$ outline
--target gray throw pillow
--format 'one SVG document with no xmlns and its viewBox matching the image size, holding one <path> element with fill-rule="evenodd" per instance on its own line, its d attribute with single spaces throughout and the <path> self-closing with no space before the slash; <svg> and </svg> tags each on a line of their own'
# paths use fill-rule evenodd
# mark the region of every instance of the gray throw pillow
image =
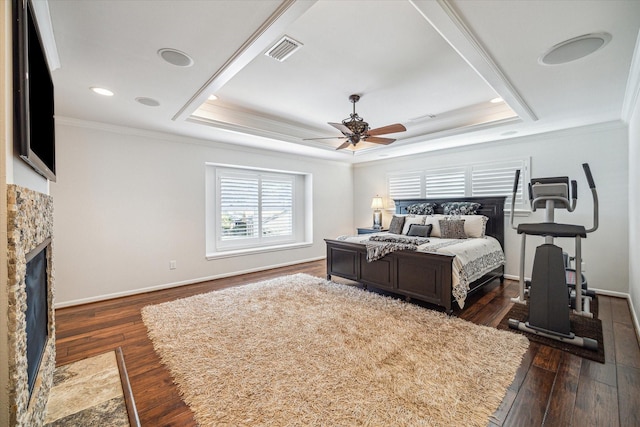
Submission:
<svg viewBox="0 0 640 427">
<path fill-rule="evenodd" d="M 416 224 L 412 224 L 409 229 L 407 236 L 409 236 L 430 237 L 431 232 L 432 230 L 432 226 L 431 224 L 423 225 Z"/>
<path fill-rule="evenodd" d="M 466 239 L 467 237 L 464 230 L 464 224 L 465 220 L 457 220 L 452 219 L 448 220 L 440 220 L 439 224 L 441 232 L 441 238 L 454 239 Z"/>
<path fill-rule="evenodd" d="M 405 220 L 405 217 L 403 217 L 393 216 L 389 228 L 389 233 L 397 234 L 401 234 L 402 232 Z"/>
</svg>

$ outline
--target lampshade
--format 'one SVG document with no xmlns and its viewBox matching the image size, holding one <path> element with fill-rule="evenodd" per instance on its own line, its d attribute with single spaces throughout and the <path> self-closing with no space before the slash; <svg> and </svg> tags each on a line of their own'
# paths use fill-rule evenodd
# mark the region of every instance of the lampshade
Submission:
<svg viewBox="0 0 640 427">
<path fill-rule="evenodd" d="M 371 208 L 374 209 L 382 209 L 383 207 L 383 201 L 381 197 L 375 196 L 377 197 L 372 198 Z"/>
</svg>

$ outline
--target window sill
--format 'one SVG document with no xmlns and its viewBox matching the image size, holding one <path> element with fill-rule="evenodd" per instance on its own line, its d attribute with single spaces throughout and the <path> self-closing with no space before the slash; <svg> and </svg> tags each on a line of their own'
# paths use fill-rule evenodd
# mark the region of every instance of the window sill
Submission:
<svg viewBox="0 0 640 427">
<path fill-rule="evenodd" d="M 309 247 L 312 246 L 313 242 L 301 242 L 299 243 L 294 243 L 279 245 L 261 247 L 240 249 L 236 250 L 231 250 L 220 252 L 214 252 L 206 255 L 206 260 L 211 260 L 242 256 L 264 253 Z"/>
</svg>

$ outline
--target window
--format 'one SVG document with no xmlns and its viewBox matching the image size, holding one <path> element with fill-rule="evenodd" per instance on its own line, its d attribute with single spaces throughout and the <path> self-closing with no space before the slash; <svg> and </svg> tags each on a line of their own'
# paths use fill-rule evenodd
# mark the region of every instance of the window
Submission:
<svg viewBox="0 0 640 427">
<path fill-rule="evenodd" d="M 207 253 L 209 257 L 228 253 L 247 252 L 257 249 L 273 248 L 306 242 L 311 219 L 308 199 L 305 195 L 310 193 L 310 176 L 299 173 L 241 168 L 222 165 L 207 165 Z"/>
<path fill-rule="evenodd" d="M 422 189 L 423 174 L 420 170 L 415 172 L 397 173 L 388 175 L 387 184 L 388 182 L 388 197 L 391 199 L 420 198 L 424 192 Z"/>
<path fill-rule="evenodd" d="M 458 167 L 434 169 L 404 173 L 391 173 L 387 175 L 388 198 L 392 199 L 415 198 L 438 198 L 474 196 L 507 196 L 505 208 L 510 210 L 514 176 L 517 169 L 521 170 L 520 180 L 516 197 L 516 210 L 524 210 L 529 208 L 524 195 L 525 191 L 523 184 L 528 176 L 530 159 L 521 159 L 468 165 Z"/>
<path fill-rule="evenodd" d="M 448 168 L 450 169 L 429 170 L 425 172 L 425 181 L 426 197 L 436 198 L 441 197 L 446 197 L 465 196 L 466 180 L 466 170 L 463 168 Z"/>
<path fill-rule="evenodd" d="M 516 170 L 521 170 L 519 181 L 518 190 L 516 194 L 516 210 L 528 209 L 528 205 L 524 197 L 525 192 L 523 182 L 523 178 L 528 172 L 529 168 L 528 166 L 529 162 L 524 160 L 516 160 L 510 161 L 500 162 L 471 166 L 472 195 L 476 196 L 507 195 L 506 208 L 511 209 L 511 198 L 513 191 L 513 187 Z"/>
</svg>

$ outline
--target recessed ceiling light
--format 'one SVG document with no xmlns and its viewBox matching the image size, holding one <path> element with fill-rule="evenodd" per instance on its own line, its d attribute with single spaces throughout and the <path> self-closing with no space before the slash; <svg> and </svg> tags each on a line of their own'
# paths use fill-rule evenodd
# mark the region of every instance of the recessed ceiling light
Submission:
<svg viewBox="0 0 640 427">
<path fill-rule="evenodd" d="M 212 94 L 210 96 L 209 94 L 208 100 L 213 101 L 217 100 L 219 98 L 216 95 Z"/>
<path fill-rule="evenodd" d="M 173 65 L 183 67 L 188 67 L 192 66 L 194 62 L 192 58 L 185 53 L 175 49 L 167 48 L 163 48 L 158 51 L 159 56 L 167 62 Z"/>
<path fill-rule="evenodd" d="M 114 94 L 113 92 L 105 88 L 99 87 L 91 87 L 90 89 L 95 93 L 104 96 L 113 96 Z"/>
<path fill-rule="evenodd" d="M 137 102 L 146 106 L 155 107 L 160 105 L 160 102 L 152 98 L 144 97 L 139 97 L 134 99 L 137 101 Z"/>
<path fill-rule="evenodd" d="M 490 102 L 493 103 L 499 103 L 504 101 L 503 98 L 499 97 L 498 97 L 491 99 Z"/>
<path fill-rule="evenodd" d="M 601 33 L 594 33 L 582 35 L 565 41 L 554 46 L 544 53 L 539 59 L 539 63 L 546 65 L 555 65 L 567 63 L 584 57 L 589 55 L 604 47 L 612 38 L 611 34 L 603 32 Z"/>
</svg>

